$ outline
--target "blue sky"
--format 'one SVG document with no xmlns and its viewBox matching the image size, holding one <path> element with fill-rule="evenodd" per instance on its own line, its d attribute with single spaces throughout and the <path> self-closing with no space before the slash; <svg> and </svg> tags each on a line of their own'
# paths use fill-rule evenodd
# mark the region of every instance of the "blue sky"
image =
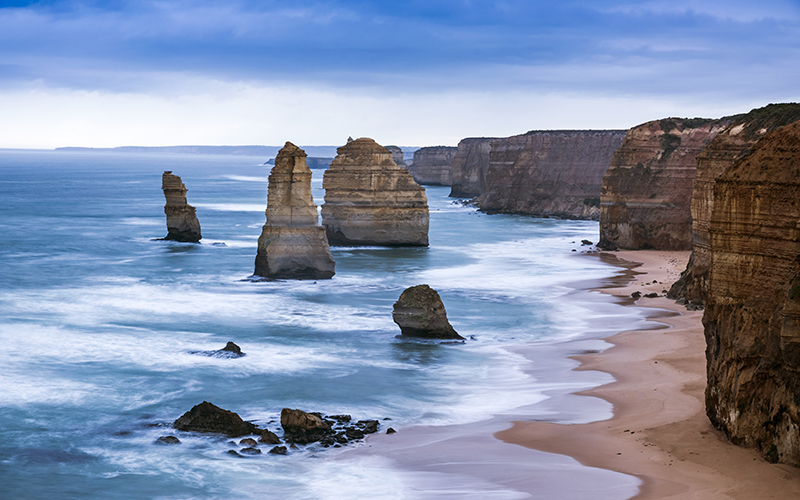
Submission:
<svg viewBox="0 0 800 500">
<path fill-rule="evenodd" d="M 245 0 L 115 1 L 43 0 L 0 2 L 0 147 L 28 147 L 202 144 L 342 144 L 348 136 L 371 136 L 383 144 L 453 145 L 466 136 L 507 136 L 533 129 L 584 128 L 628 128 L 641 122 L 668 116 L 723 116 L 774 102 L 800 101 L 800 1 L 685 0 L 638 2 L 612 0 L 508 1 L 255 1 Z"/>
</svg>

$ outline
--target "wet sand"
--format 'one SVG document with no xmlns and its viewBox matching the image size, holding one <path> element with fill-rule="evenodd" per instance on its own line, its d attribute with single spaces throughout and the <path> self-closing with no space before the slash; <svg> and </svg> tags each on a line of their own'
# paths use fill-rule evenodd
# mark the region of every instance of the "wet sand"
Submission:
<svg viewBox="0 0 800 500">
<path fill-rule="evenodd" d="M 606 339 L 613 347 L 600 353 L 574 356 L 581 364 L 577 370 L 594 370 L 609 373 L 615 378 L 614 382 L 578 393 L 579 395 L 599 397 L 613 404 L 613 417 L 608 420 L 569 425 L 538 421 L 516 421 L 511 428 L 493 434 L 501 441 L 534 449 L 573 457 L 583 465 L 634 475 L 642 481 L 636 499 L 737 499 L 743 500 L 800 498 L 800 469 L 767 463 L 756 451 L 731 445 L 722 433 L 713 428 L 704 414 L 705 365 L 705 344 L 701 322 L 702 311 L 689 311 L 665 297 L 643 298 L 632 307 L 654 308 L 648 318 L 665 326 L 661 328 L 623 332 Z M 624 277 L 613 287 L 603 291 L 621 298 L 629 298 L 633 291 L 664 293 L 685 267 L 690 252 L 638 251 L 614 253 L 618 258 L 643 264 L 633 270 L 638 273 L 627 285 Z M 614 260 L 609 253 L 602 258 Z"/>
</svg>

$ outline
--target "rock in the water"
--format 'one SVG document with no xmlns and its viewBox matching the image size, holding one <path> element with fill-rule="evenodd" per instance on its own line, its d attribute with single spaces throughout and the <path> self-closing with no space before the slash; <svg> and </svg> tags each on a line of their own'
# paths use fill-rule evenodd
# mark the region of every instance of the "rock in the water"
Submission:
<svg viewBox="0 0 800 500">
<path fill-rule="evenodd" d="M 179 430 L 206 433 L 214 433 L 223 434 L 232 437 L 237 437 L 252 434 L 258 434 L 258 429 L 254 424 L 243 421 L 237 413 L 222 409 L 208 402 L 205 401 L 197 405 L 180 417 L 173 423 L 173 427 Z"/>
<path fill-rule="evenodd" d="M 196 354 L 208 356 L 218 358 L 227 358 L 231 359 L 245 356 L 245 353 L 242 352 L 238 345 L 232 342 L 228 342 L 224 348 L 218 350 L 208 351 L 190 351 L 191 354 Z"/>
<path fill-rule="evenodd" d="M 281 425 L 284 430 L 284 438 L 288 441 L 299 444 L 306 444 L 318 441 L 330 432 L 330 425 L 319 416 L 315 414 L 296 409 L 283 408 L 281 412 Z"/>
<path fill-rule="evenodd" d="M 185 242 L 199 242 L 202 237 L 199 222 L 196 215 L 195 207 L 188 205 L 186 197 L 187 190 L 180 177 L 175 175 L 170 171 L 165 171 L 162 175 L 162 187 L 166 200 L 164 210 L 166 215 L 168 234 L 164 239 Z"/>
<path fill-rule="evenodd" d="M 433 146 L 420 148 L 414 152 L 414 161 L 407 169 L 416 182 L 422 185 L 437 185 L 448 186 L 452 185 L 453 179 L 453 162 L 458 148 L 445 146 Z"/>
<path fill-rule="evenodd" d="M 281 442 L 279 437 L 274 433 L 265 429 L 261 431 L 261 436 L 258 440 L 258 442 L 266 444 L 278 444 Z"/>
<path fill-rule="evenodd" d="M 288 141 L 278 154 L 269 177 L 268 196 L 268 204 L 266 214 L 267 221 L 259 238 L 254 275 L 278 279 L 330 279 L 334 274 L 334 262 L 325 233 L 325 229 L 318 224 L 318 213 L 312 197 L 310 185 L 312 174 L 306 163 L 306 153 L 301 149 Z"/>
<path fill-rule="evenodd" d="M 402 335 L 411 337 L 441 339 L 464 339 L 453 328 L 448 321 L 443 303 L 438 293 L 427 285 L 423 284 L 411 287 L 405 290 L 394 305 L 393 314 L 393 321 L 400 326 Z"/>
<path fill-rule="evenodd" d="M 241 440 L 240 439 L 239 445 L 249 447 L 257 447 L 257 441 L 251 438 L 246 438 Z"/>
<path fill-rule="evenodd" d="M 397 431 L 390 427 L 390 428 L 387 429 L 386 434 L 393 434 Z"/>
<path fill-rule="evenodd" d="M 270 449 L 268 453 L 272 454 L 281 455 L 286 455 L 287 453 L 287 448 L 284 446 L 276 446 L 271 449 Z"/>
<path fill-rule="evenodd" d="M 245 355 L 242 351 L 240 347 L 234 343 L 229 341 L 224 348 L 221 349 L 221 351 L 229 352 L 236 355 L 240 357 Z"/>
<path fill-rule="evenodd" d="M 389 151 L 369 138 L 359 138 L 337 149 L 337 155 L 324 175 L 325 201 L 321 208 L 322 222 L 331 245 L 348 246 L 366 245 L 389 246 L 428 246 L 429 215 L 425 190 L 415 182 L 407 170 L 395 164 Z"/>
<path fill-rule="evenodd" d="M 182 442 L 175 436 L 170 435 L 166 436 L 163 436 L 159 437 L 156 441 L 157 444 L 164 444 L 166 445 L 179 444 Z"/>
<path fill-rule="evenodd" d="M 259 449 L 254 447 L 247 447 L 240 450 L 239 453 L 245 455 L 257 455 L 262 453 L 263 452 Z"/>
</svg>

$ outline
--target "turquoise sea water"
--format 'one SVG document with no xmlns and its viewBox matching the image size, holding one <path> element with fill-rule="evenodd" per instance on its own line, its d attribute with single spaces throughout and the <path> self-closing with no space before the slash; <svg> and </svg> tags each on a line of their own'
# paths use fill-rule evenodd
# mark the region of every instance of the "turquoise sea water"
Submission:
<svg viewBox="0 0 800 500">
<path fill-rule="evenodd" d="M 524 405 L 543 404 L 560 381 L 539 373 L 535 379 L 523 369 L 530 362 L 511 347 L 532 342 L 550 346 L 600 333 L 595 318 L 578 304 L 565 299 L 566 283 L 614 275 L 615 268 L 579 254 L 581 239 L 597 239 L 597 223 L 481 214 L 446 197 L 450 188 L 427 188 L 431 213 L 430 248 L 333 248 L 337 275 L 330 281 L 249 282 L 266 203 L 266 158 L 228 156 L 6 151 L 0 154 L 0 498 L 124 498 L 319 498 L 321 485 L 354 477 L 351 472 L 328 466 L 335 451 L 310 447 L 280 458 L 266 454 L 241 460 L 227 455 L 230 440 L 179 433 L 163 427 L 205 399 L 275 431 L 281 407 L 382 419 L 382 430 L 420 425 L 469 424 Z M 404 288 L 425 282 L 440 292 L 455 330 L 471 339 L 461 346 L 402 340 L 391 318 L 392 305 Z M 196 207 L 204 238 L 199 245 L 152 240 L 166 235 L 160 176 L 170 169 L 188 186 L 188 202 Z M 239 359 L 219 359 L 191 353 L 220 348 L 232 340 L 248 355 Z M 153 444 L 160 435 L 177 434 L 184 443 L 170 447 Z M 318 205 L 322 203 L 321 171 L 315 171 L 313 186 Z M 328 467 L 325 478 L 309 474 L 310 464 Z M 412 498 L 396 488 L 378 497 Z M 337 498 L 335 489 L 326 488 L 327 498 Z"/>
</svg>

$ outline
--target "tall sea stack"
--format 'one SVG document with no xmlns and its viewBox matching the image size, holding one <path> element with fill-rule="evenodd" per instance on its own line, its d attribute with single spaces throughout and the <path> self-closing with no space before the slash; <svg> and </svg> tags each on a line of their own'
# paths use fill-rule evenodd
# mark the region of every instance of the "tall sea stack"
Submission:
<svg viewBox="0 0 800 500">
<path fill-rule="evenodd" d="M 162 189 L 166 199 L 165 210 L 168 233 L 163 239 L 184 242 L 199 242 L 202 237 L 200 225 L 196 215 L 195 207 L 188 205 L 186 195 L 187 190 L 180 177 L 166 170 L 162 175 Z"/>
<path fill-rule="evenodd" d="M 383 246 L 428 246 L 429 215 L 425 190 L 415 182 L 407 170 L 395 164 L 390 151 L 369 138 L 358 138 L 337 149 L 337 155 L 324 175 L 325 202 L 321 208 L 322 220 L 330 245 L 349 246 L 370 245 Z"/>
<path fill-rule="evenodd" d="M 311 171 L 306 163 L 306 152 L 288 141 L 275 158 L 275 164 L 269 176 L 266 221 L 259 238 L 254 275 L 278 279 L 330 279 L 334 274 L 334 262 L 325 234 L 325 229 L 318 224 L 318 212 L 311 193 Z"/>
<path fill-rule="evenodd" d="M 771 461 L 800 466 L 800 121 L 770 132 L 754 146 L 751 153 L 732 165 L 716 179 L 709 235 L 711 260 L 707 305 L 703 319 L 705 328 L 707 368 L 706 411 L 712 423 L 727 434 L 734 443 L 759 449 Z"/>
</svg>

